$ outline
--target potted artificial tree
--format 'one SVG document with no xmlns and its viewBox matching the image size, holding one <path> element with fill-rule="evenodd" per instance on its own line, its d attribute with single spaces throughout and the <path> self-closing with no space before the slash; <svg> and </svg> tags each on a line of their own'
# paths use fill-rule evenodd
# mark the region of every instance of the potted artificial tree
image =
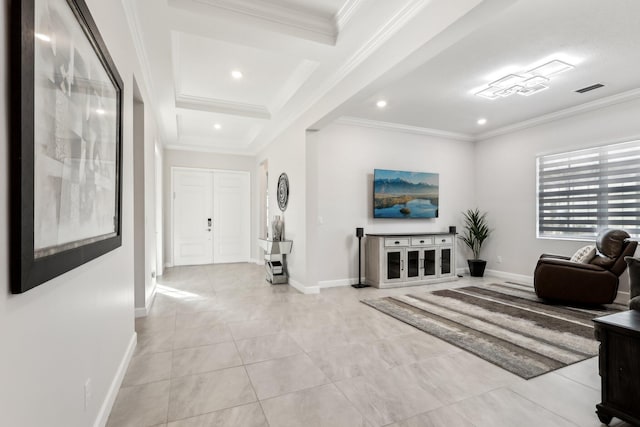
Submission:
<svg viewBox="0 0 640 427">
<path fill-rule="evenodd" d="M 492 230 L 488 227 L 486 219 L 487 212 L 483 213 L 477 209 L 469 209 L 463 213 L 465 223 L 464 226 L 464 233 L 458 237 L 472 250 L 474 259 L 467 259 L 471 277 L 481 277 L 483 276 L 487 261 L 479 258 L 480 253 L 483 243 L 488 237 Z"/>
</svg>

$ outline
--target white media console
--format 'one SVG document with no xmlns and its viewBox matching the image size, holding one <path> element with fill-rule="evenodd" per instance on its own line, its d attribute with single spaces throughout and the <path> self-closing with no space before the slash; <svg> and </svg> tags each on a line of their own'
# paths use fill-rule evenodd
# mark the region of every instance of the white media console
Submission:
<svg viewBox="0 0 640 427">
<path fill-rule="evenodd" d="M 366 234 L 366 260 L 365 269 L 366 283 L 374 287 L 385 288 L 420 285 L 455 280 L 457 279 L 455 268 L 455 248 L 456 242 L 455 233 L 412 233 L 408 234 Z"/>
</svg>

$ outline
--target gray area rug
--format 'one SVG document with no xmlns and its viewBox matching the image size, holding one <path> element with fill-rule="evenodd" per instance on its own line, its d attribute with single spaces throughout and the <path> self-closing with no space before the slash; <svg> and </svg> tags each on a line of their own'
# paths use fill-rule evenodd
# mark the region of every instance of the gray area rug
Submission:
<svg viewBox="0 0 640 427">
<path fill-rule="evenodd" d="M 548 304 L 537 298 L 531 287 L 517 284 L 490 284 L 429 292 L 364 300 L 362 302 L 378 310 L 474 354 L 525 379 L 529 379 L 597 355 L 599 343 L 594 339 L 593 318 L 621 311 L 623 307 L 611 305 L 594 308 L 579 308 Z"/>
</svg>

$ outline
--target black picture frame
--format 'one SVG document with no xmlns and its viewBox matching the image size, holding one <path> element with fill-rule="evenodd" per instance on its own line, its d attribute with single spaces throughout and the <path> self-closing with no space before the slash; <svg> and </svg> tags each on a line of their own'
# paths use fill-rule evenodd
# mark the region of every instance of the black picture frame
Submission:
<svg viewBox="0 0 640 427">
<path fill-rule="evenodd" d="M 10 41 L 11 106 L 9 116 L 11 125 L 10 140 L 10 231 L 11 293 L 22 293 L 121 246 L 122 242 L 122 114 L 123 82 L 84 0 L 11 0 L 10 5 L 11 16 Z M 36 26 L 42 23 L 43 10 L 35 8 L 46 8 L 51 35 L 36 33 Z M 51 54 L 42 62 L 36 42 L 51 43 Z M 55 244 L 50 244 L 51 235 L 58 236 Z M 52 206 L 49 199 L 55 200 L 58 195 L 57 205 Z M 46 200 L 36 200 L 36 195 L 44 195 Z M 59 107 L 61 102 L 69 103 L 65 109 Z M 48 144 L 57 146 L 49 152 Z M 62 190 L 50 192 L 57 185 Z M 55 229 L 56 220 L 60 230 Z"/>
</svg>

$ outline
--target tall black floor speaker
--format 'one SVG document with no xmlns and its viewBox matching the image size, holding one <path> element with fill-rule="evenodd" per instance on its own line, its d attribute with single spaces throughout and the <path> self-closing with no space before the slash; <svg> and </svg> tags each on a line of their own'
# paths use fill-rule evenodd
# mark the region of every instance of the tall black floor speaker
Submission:
<svg viewBox="0 0 640 427">
<path fill-rule="evenodd" d="M 358 282 L 357 284 L 353 284 L 352 287 L 357 288 L 362 288 L 370 286 L 362 283 L 361 276 L 361 242 L 363 235 L 364 237 L 364 232 L 363 228 L 358 227 L 357 229 L 356 227 L 356 237 L 358 237 Z"/>
</svg>

